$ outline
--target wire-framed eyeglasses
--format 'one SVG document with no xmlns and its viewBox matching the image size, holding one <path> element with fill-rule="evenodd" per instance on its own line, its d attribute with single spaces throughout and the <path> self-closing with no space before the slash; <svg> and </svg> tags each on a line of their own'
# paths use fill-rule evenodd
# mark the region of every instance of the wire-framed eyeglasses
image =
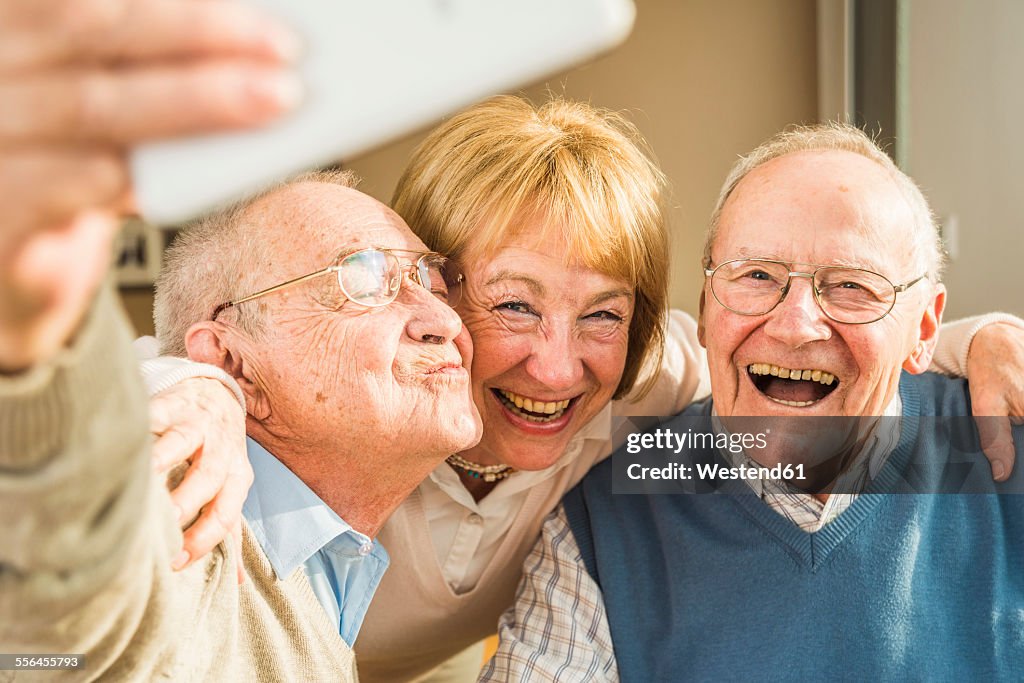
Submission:
<svg viewBox="0 0 1024 683">
<path fill-rule="evenodd" d="M 321 270 L 301 276 L 217 306 L 211 317 L 213 321 L 224 310 L 300 283 L 330 274 L 335 275 L 339 286 L 346 299 L 361 306 L 372 307 L 385 306 L 396 299 L 401 288 L 404 275 L 408 271 L 412 281 L 426 289 L 447 305 L 454 307 L 460 301 L 464 277 L 447 258 L 438 253 L 386 248 L 374 246 L 343 253 L 329 266 Z M 415 261 L 403 261 L 398 254 L 414 256 Z"/>
<path fill-rule="evenodd" d="M 793 271 L 788 263 L 766 259 L 737 259 L 727 261 L 714 268 L 706 267 L 705 274 L 710 280 L 711 290 L 715 298 L 723 307 L 737 314 L 752 316 L 767 314 L 786 298 L 794 277 L 805 277 L 811 280 L 814 299 L 827 317 L 836 322 L 847 324 L 868 324 L 884 318 L 894 307 L 897 296 L 925 278 L 927 273 L 905 283 L 896 285 L 884 276 L 873 271 L 852 267 L 805 264 L 814 267 L 812 271 Z"/>
</svg>

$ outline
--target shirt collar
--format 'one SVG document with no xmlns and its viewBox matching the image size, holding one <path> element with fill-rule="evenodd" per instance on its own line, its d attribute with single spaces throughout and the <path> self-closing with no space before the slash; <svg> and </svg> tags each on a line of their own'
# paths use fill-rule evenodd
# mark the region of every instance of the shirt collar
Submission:
<svg viewBox="0 0 1024 683">
<path fill-rule="evenodd" d="M 517 493 L 522 490 L 536 486 L 541 482 L 553 476 L 576 458 L 582 450 L 584 442 L 590 440 L 610 442 L 612 434 L 612 402 L 609 402 L 571 438 L 565 451 L 554 464 L 543 470 L 514 472 L 487 497 L 493 500 Z M 476 509 L 477 505 L 459 479 L 458 475 L 445 461 L 431 472 L 428 478 L 455 500 L 472 509 Z M 499 491 L 501 495 L 495 496 Z"/>
<path fill-rule="evenodd" d="M 305 483 L 274 456 L 251 438 L 247 438 L 247 453 L 254 472 L 254 481 L 243 507 L 243 514 L 279 579 L 284 579 L 335 538 L 348 532 L 361 536 L 310 489 Z"/>
</svg>

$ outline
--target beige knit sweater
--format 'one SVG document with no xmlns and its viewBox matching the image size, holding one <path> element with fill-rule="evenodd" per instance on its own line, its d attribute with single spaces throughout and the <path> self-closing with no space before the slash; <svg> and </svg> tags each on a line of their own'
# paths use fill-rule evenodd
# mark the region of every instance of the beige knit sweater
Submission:
<svg viewBox="0 0 1024 683">
<path fill-rule="evenodd" d="M 232 559 L 220 548 L 182 573 L 170 572 L 170 560 L 181 544 L 164 483 L 150 471 L 145 399 L 130 350 L 126 323 L 109 286 L 104 288 L 73 344 L 49 362 L 15 377 L 0 377 L 0 653 L 85 654 L 85 668 L 76 671 L 0 673 L 0 680 L 261 681 L 355 681 L 354 656 L 316 599 L 302 569 L 279 581 L 262 551 L 246 530 L 243 540 L 243 560 L 248 580 L 238 587 Z"/>
</svg>

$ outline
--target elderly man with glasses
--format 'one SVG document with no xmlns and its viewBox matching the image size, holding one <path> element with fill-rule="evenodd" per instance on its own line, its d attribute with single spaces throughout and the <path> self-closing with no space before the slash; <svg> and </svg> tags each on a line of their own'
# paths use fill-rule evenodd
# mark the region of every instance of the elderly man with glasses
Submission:
<svg viewBox="0 0 1024 683">
<path fill-rule="evenodd" d="M 707 239 L 699 335 L 708 352 L 713 397 L 635 439 L 588 475 L 545 523 L 542 539 L 526 562 L 516 604 L 501 620 L 499 649 L 483 680 L 755 680 L 830 676 L 863 679 L 1017 679 L 1024 653 L 1024 497 L 986 494 L 1022 491 L 1019 472 L 1002 484 L 970 476 L 974 470 L 988 472 L 972 424 L 966 382 L 925 373 L 933 352 L 947 293 L 940 281 L 942 257 L 931 213 L 918 187 L 859 129 L 836 125 L 798 129 L 778 135 L 737 163 L 723 188 Z M 933 416 L 963 416 L 952 436 Z M 1024 429 L 1014 428 L 1011 435 L 1020 449 Z M 636 487 L 637 476 L 660 477 Z M 693 437 L 706 426 L 708 441 Z"/>
<path fill-rule="evenodd" d="M 480 421 L 469 392 L 470 341 L 455 310 L 463 280 L 442 255 L 427 251 L 399 217 L 382 204 L 352 188 L 352 175 L 340 172 L 310 174 L 186 228 L 169 249 L 158 285 L 154 311 L 161 348 L 219 367 L 235 379 L 245 396 L 248 453 L 255 477 L 244 510 L 254 540 L 260 545 L 278 582 L 301 573 L 345 644 L 351 647 L 389 559 L 374 538 L 391 512 L 446 456 L 480 439 Z"/>
<path fill-rule="evenodd" d="M 180 232 L 159 282 L 158 331 L 165 348 L 182 349 L 233 376 L 246 396 L 248 447 L 256 479 L 247 499 L 241 558 L 245 581 L 236 579 L 236 562 L 221 547 L 182 571 L 171 572 L 172 557 L 181 544 L 182 509 L 173 509 L 165 479 L 151 470 L 137 369 L 130 363 L 123 316 L 118 315 L 111 288 L 105 286 L 77 334 L 49 362 L 26 363 L 10 344 L 0 349 L 0 503 L 5 530 L 0 576 L 0 650 L 0 668 L 71 668 L 88 680 L 356 680 L 353 642 L 389 559 L 374 538 L 388 516 L 445 457 L 477 443 L 482 426 L 469 389 L 469 337 L 452 307 L 458 301 L 462 279 L 441 255 L 429 252 L 392 210 L 354 189 L 347 173 L 319 173 L 299 178 L 191 225 Z M 39 247 L 54 252 L 56 236 Z M 1 332 L 18 331 L 5 319 Z"/>
</svg>

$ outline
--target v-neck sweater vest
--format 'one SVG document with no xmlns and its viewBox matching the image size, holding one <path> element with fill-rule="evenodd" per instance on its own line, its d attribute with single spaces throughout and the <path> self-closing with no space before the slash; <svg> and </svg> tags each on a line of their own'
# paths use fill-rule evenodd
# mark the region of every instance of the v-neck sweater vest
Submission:
<svg viewBox="0 0 1024 683">
<path fill-rule="evenodd" d="M 567 517 L 589 573 L 601 587 L 622 681 L 759 680 L 825 675 L 844 680 L 1014 680 L 1024 659 L 1024 495 L 870 493 L 891 490 L 909 462 L 920 463 L 924 453 L 940 477 L 951 447 L 932 430 L 915 428 L 920 415 L 970 415 L 966 383 L 933 375 L 901 379 L 905 435 L 870 488 L 835 520 L 816 533 L 806 533 L 767 506 L 741 481 L 726 494 L 612 495 L 613 459 L 595 467 L 564 501 Z M 1024 428 L 1015 430 L 1018 453 L 1024 444 Z M 706 404 L 689 408 L 684 415 L 707 413 Z"/>
</svg>

